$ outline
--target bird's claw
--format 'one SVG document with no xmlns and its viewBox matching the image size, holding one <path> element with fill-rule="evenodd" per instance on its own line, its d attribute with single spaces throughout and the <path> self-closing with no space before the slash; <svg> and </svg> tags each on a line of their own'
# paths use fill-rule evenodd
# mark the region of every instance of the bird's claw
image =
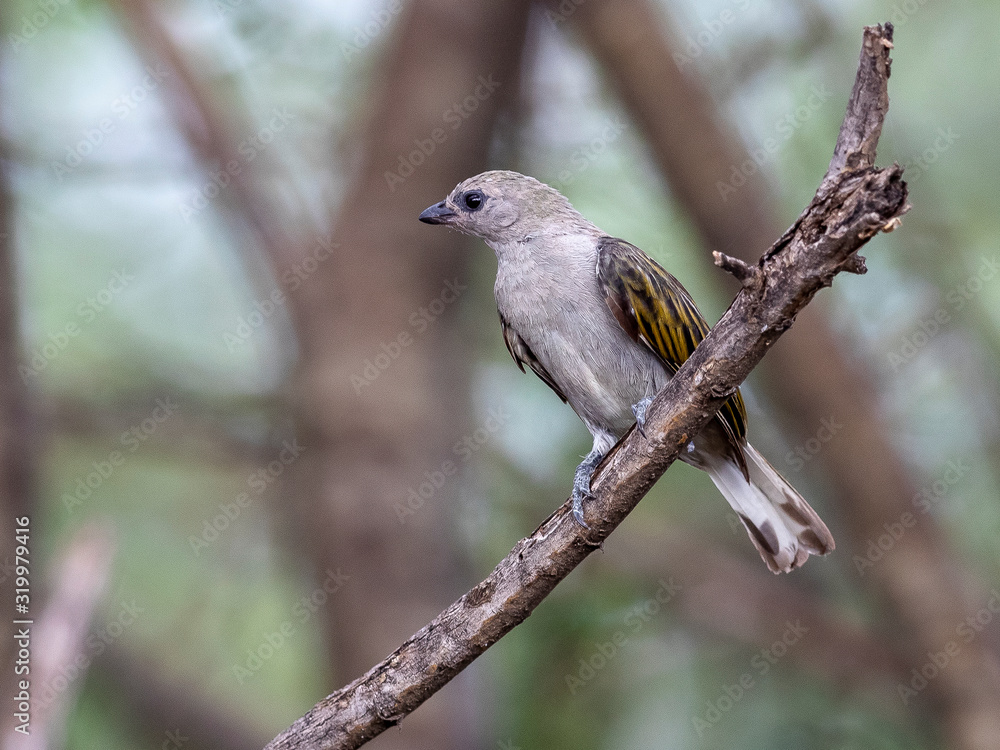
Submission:
<svg viewBox="0 0 1000 750">
<path fill-rule="evenodd" d="M 647 397 L 632 405 L 631 409 L 636 420 L 636 426 L 641 436 L 646 439 L 645 425 L 646 421 L 645 416 L 648 409 L 652 401 L 652 397 Z"/>
<path fill-rule="evenodd" d="M 584 520 L 583 504 L 584 500 L 593 499 L 593 495 L 587 487 L 582 485 L 579 481 L 575 481 L 572 496 L 572 510 L 573 516 L 576 522 L 585 529 L 589 530 L 590 526 Z"/>
<path fill-rule="evenodd" d="M 574 475 L 572 497 L 572 509 L 574 518 L 579 525 L 588 530 L 591 528 L 584 520 L 583 505 L 584 500 L 595 498 L 590 488 L 593 475 L 600 462 L 605 457 L 605 452 L 599 450 L 595 447 L 585 458 L 577 468 Z"/>
</svg>

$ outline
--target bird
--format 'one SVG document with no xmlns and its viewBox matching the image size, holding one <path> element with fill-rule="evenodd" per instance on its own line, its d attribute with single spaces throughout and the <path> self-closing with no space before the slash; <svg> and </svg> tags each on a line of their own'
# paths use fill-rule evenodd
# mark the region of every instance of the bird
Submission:
<svg viewBox="0 0 1000 750">
<path fill-rule="evenodd" d="M 502 334 L 509 353 L 523 373 L 528 367 L 577 413 L 593 437 L 593 447 L 575 471 L 571 501 L 575 521 L 585 528 L 584 502 L 592 498 L 591 483 L 594 472 L 611 448 L 635 425 L 644 435 L 645 413 L 655 394 L 669 381 L 710 330 L 708 324 L 681 283 L 637 246 L 607 234 L 582 215 L 558 190 L 530 176 L 507 170 L 489 170 L 460 182 L 445 199 L 425 209 L 418 217 L 422 223 L 445 226 L 481 239 L 495 252 L 498 263 L 494 290 Z M 802 565 L 810 555 L 825 555 L 836 547 L 826 524 L 782 475 L 747 441 L 747 413 L 739 389 L 722 406 L 714 418 L 680 453 L 680 460 L 706 472 L 734 510 L 768 568 L 775 573 L 788 572 Z"/>
</svg>

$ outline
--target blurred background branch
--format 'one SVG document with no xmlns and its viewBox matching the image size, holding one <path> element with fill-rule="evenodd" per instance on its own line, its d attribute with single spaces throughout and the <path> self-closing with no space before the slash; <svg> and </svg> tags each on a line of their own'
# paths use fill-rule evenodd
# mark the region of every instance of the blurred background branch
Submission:
<svg viewBox="0 0 1000 750">
<path fill-rule="evenodd" d="M 18 679 L 18 692 L 30 696 L 30 700 L 18 699 L 14 705 L 29 704 L 31 718 L 29 732 L 24 732 L 14 728 L 29 722 L 12 716 L 4 717 L 3 745 L 10 750 L 45 750 L 65 744 L 67 721 L 73 710 L 82 679 L 69 687 L 60 681 L 68 664 L 74 672 L 81 675 L 89 668 L 91 660 L 86 653 L 86 642 L 94 614 L 107 590 L 115 544 L 110 529 L 95 524 L 81 528 L 69 542 L 55 566 L 55 578 L 44 606 L 28 612 L 38 612 L 27 636 L 16 640 L 31 653 L 30 670 L 19 672 L 36 690 L 24 689 Z M 15 625 L 15 633 L 24 634 L 25 626 Z M 43 687 L 47 694 L 40 694 Z"/>
</svg>

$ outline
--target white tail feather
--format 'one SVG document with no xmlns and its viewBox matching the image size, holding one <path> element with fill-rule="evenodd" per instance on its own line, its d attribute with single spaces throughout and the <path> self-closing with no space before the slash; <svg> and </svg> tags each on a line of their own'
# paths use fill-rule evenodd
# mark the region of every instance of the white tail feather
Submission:
<svg viewBox="0 0 1000 750">
<path fill-rule="evenodd" d="M 749 484 L 737 464 L 728 458 L 712 457 L 704 468 L 740 518 L 760 554 L 772 572 L 788 572 L 804 563 L 810 554 L 823 555 L 834 549 L 834 540 L 825 524 L 793 487 L 751 445 L 746 444 L 744 448 L 750 480 Z"/>
</svg>

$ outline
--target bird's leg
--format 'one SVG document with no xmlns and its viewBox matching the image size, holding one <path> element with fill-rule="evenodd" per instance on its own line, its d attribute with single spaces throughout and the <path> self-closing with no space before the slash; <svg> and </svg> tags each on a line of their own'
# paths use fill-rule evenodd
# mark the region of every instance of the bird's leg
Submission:
<svg viewBox="0 0 1000 750">
<path fill-rule="evenodd" d="M 645 431 L 645 416 L 649 406 L 652 402 L 652 397 L 646 397 L 630 407 L 636 419 L 636 424 L 639 431 L 643 438 L 647 438 Z"/>
<path fill-rule="evenodd" d="M 597 467 L 603 459 L 606 453 L 595 446 L 579 465 L 575 472 L 572 496 L 572 509 L 575 520 L 583 527 L 589 529 L 589 525 L 585 523 L 583 512 L 583 501 L 593 497 L 590 488 L 593 474 Z"/>
</svg>

